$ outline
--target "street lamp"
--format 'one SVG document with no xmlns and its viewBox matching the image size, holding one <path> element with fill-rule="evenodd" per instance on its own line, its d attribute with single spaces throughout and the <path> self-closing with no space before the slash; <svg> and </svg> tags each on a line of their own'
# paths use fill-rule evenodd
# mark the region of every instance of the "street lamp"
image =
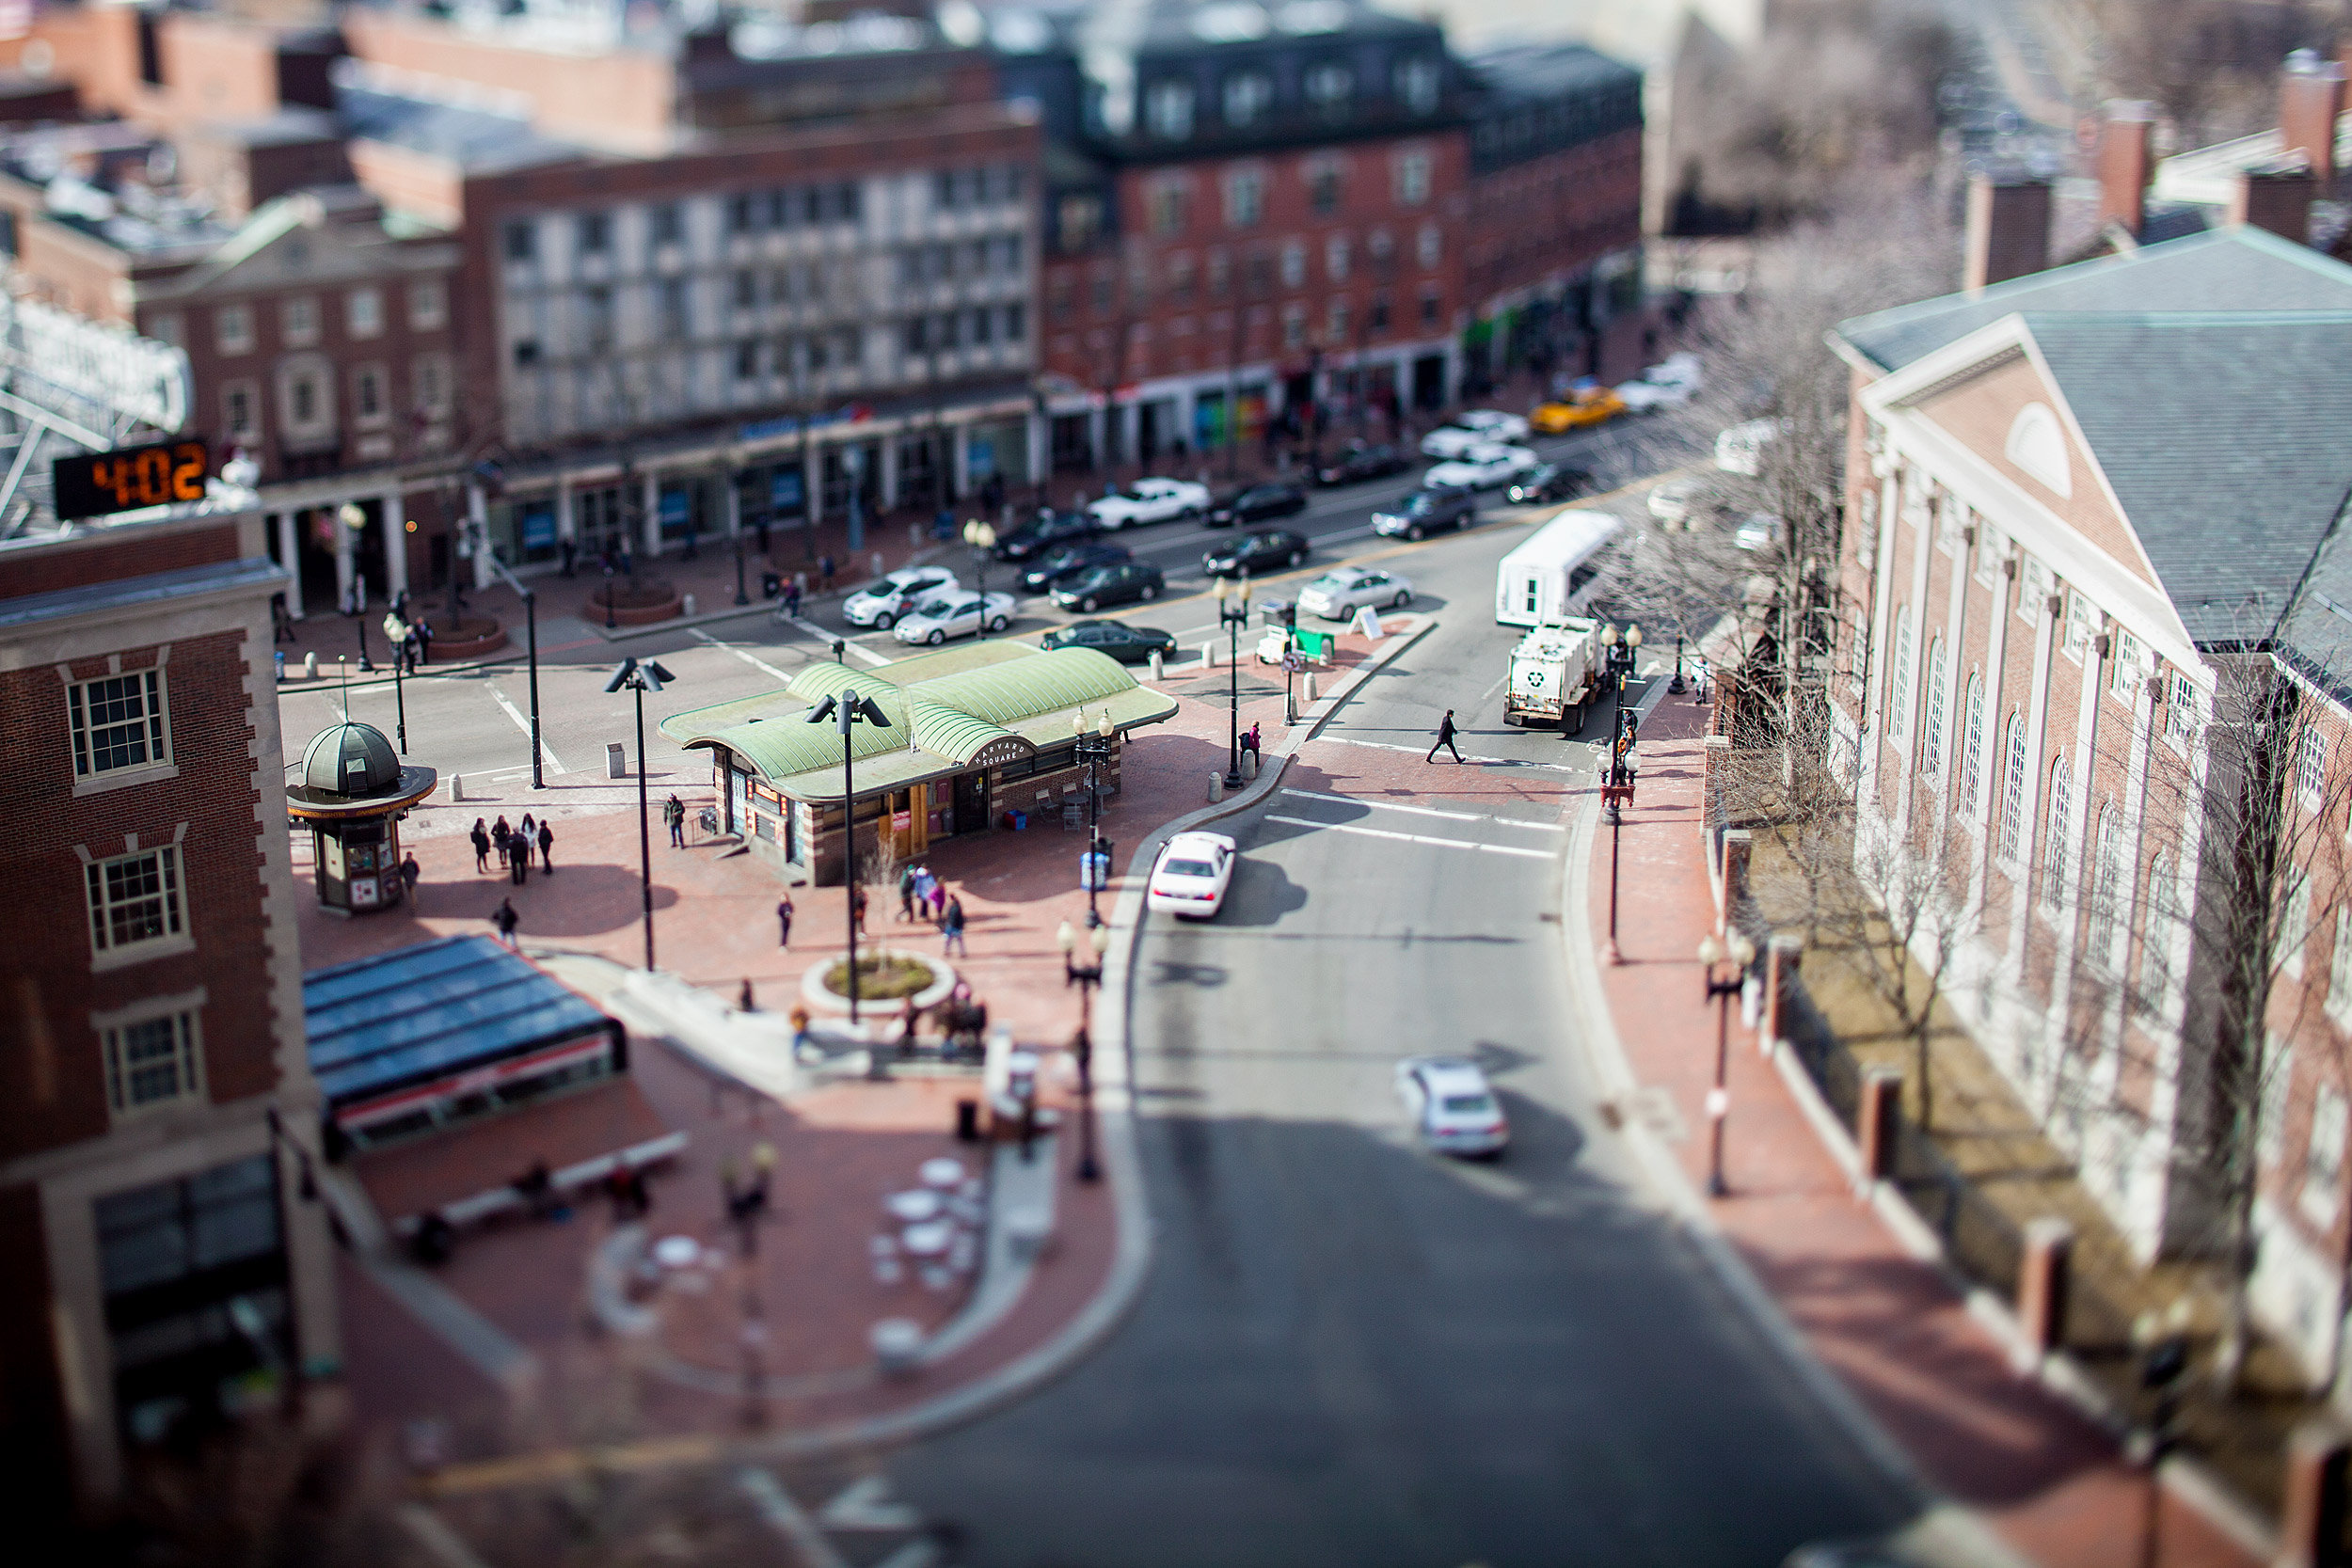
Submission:
<svg viewBox="0 0 2352 1568">
<path fill-rule="evenodd" d="M 643 700 L 648 690 L 658 693 L 676 677 L 657 662 L 629 657 L 621 661 L 604 690 L 609 694 L 627 689 L 634 692 L 637 748 L 637 769 L 640 810 L 643 916 L 646 971 L 655 969 L 655 941 L 650 861 L 649 810 Z"/>
<path fill-rule="evenodd" d="M 1607 767 L 1609 785 L 1627 784 L 1629 766 L 1626 759 L 1638 734 L 1638 720 L 1629 727 L 1624 706 L 1625 687 L 1633 671 L 1642 641 L 1642 631 L 1637 624 L 1629 627 L 1621 637 L 1614 626 L 1604 626 L 1600 636 L 1604 656 L 1604 668 L 1611 684 L 1613 695 L 1613 730 Z M 1611 798 L 1608 807 L 1613 826 L 1617 820 L 1618 803 Z"/>
<path fill-rule="evenodd" d="M 1724 1175 L 1724 1138 L 1728 1108 L 1727 1076 L 1727 1035 L 1730 1000 L 1740 992 L 1748 968 L 1756 956 L 1755 944 L 1745 934 L 1734 928 L 1724 941 L 1710 933 L 1699 945 L 1697 956 L 1703 967 L 1706 998 L 1718 1004 L 1719 1026 L 1713 1085 L 1705 1103 L 1710 1125 L 1710 1148 L 1708 1190 L 1709 1196 L 1724 1197 L 1728 1191 Z M 1728 961 L 1728 974 L 1719 976 L 1717 970 Z"/>
<path fill-rule="evenodd" d="M 1110 845 L 1099 832 L 1100 797 L 1097 785 L 1097 766 L 1116 755 L 1118 733 L 1105 707 L 1096 729 L 1089 736 L 1082 709 L 1073 713 L 1073 747 L 1075 755 L 1086 763 L 1089 808 L 1089 845 L 1082 865 L 1082 880 L 1089 896 L 1088 924 L 1089 929 L 1101 929 L 1102 924 L 1097 906 L 1097 894 L 1108 879 Z"/>
<path fill-rule="evenodd" d="M 389 648 L 395 680 L 397 736 L 400 752 L 405 755 L 407 751 L 405 721 L 405 694 L 403 689 L 403 677 L 405 665 L 405 648 L 410 630 L 407 623 L 401 618 L 397 611 L 388 610 L 383 626 Z"/>
<path fill-rule="evenodd" d="M 985 573 L 990 557 L 989 553 L 997 542 L 997 531 L 986 521 L 976 518 L 966 522 L 961 531 L 964 540 L 975 550 L 975 573 L 976 590 L 984 601 L 979 636 L 984 639 L 987 632 Z"/>
<path fill-rule="evenodd" d="M 833 722 L 841 736 L 844 772 L 844 884 L 847 891 L 848 957 L 846 986 L 850 1023 L 856 1024 L 858 1002 L 855 832 L 854 834 L 853 726 L 862 721 L 882 729 L 893 727 L 887 716 L 870 698 L 847 688 L 836 696 L 829 696 L 806 717 L 806 723 Z"/>
<path fill-rule="evenodd" d="M 1676 654 L 1673 676 L 1667 689 L 1670 694 L 1682 695 L 1688 689 L 1683 670 L 1684 636 L 1678 632 L 1676 639 Z"/>
<path fill-rule="evenodd" d="M 355 565 L 355 577 L 361 589 L 354 594 L 355 615 L 358 621 L 358 663 L 362 673 L 373 673 L 366 635 L 364 582 L 366 578 Z M 357 537 L 366 527 L 366 515 L 358 502 L 347 501 L 336 510 L 338 520 Z"/>
<path fill-rule="evenodd" d="M 1081 1022 L 1075 1042 L 1081 1101 L 1081 1152 L 1076 1174 L 1079 1180 L 1091 1183 L 1101 1178 L 1094 1144 L 1093 1088 L 1091 1069 L 1090 994 L 1102 985 L 1104 960 L 1110 940 L 1109 927 L 1096 925 L 1083 938 L 1067 920 L 1058 927 L 1057 941 L 1065 959 L 1066 987 L 1076 986 L 1081 994 Z M 1082 946 L 1091 954 L 1091 963 L 1081 962 L 1078 956 Z"/>
<path fill-rule="evenodd" d="M 1240 629 L 1247 624 L 1251 589 L 1246 572 L 1237 579 L 1218 577 L 1214 591 L 1218 606 L 1219 625 L 1229 631 L 1229 697 L 1231 708 L 1231 731 L 1228 770 L 1224 783 L 1228 789 L 1239 788 L 1243 783 L 1239 768 L 1238 720 L 1238 638 Z"/>
</svg>

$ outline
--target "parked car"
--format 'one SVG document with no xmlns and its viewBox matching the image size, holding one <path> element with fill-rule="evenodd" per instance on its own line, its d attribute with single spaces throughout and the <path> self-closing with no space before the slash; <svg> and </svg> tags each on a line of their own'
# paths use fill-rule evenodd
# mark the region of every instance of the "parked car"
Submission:
<svg viewBox="0 0 2352 1568">
<path fill-rule="evenodd" d="M 1509 504 L 1532 504 L 1571 499 L 1581 494 L 1591 485 L 1593 476 L 1589 470 L 1559 464 L 1545 463 L 1539 465 L 1505 487 L 1504 498 Z"/>
<path fill-rule="evenodd" d="M 1201 565 L 1210 577 L 1231 577 L 1303 564 L 1309 551 L 1309 543 L 1301 534 L 1286 530 L 1255 531 L 1204 553 Z"/>
<path fill-rule="evenodd" d="M 895 626 L 894 636 L 901 641 L 937 645 L 952 638 L 985 631 L 998 632 L 1007 628 L 1017 605 L 1013 595 L 1005 593 L 973 594 L 957 593 L 930 599 L 907 614 Z"/>
<path fill-rule="evenodd" d="M 1627 412 L 1638 414 L 1651 412 L 1661 408 L 1682 406 L 1688 404 L 1692 395 L 1689 388 L 1674 384 L 1655 384 L 1645 379 L 1621 383 L 1614 389 L 1614 394 Z"/>
<path fill-rule="evenodd" d="M 1222 908 L 1238 857 L 1235 840 L 1226 835 L 1203 832 L 1189 832 L 1177 834 L 1164 846 L 1147 882 L 1147 909 L 1192 918 L 1212 919 Z"/>
<path fill-rule="evenodd" d="M 842 614 L 853 626 L 889 631 L 916 604 L 937 597 L 943 590 L 952 590 L 959 586 L 953 570 L 937 566 L 902 568 L 886 574 L 843 602 Z"/>
<path fill-rule="evenodd" d="M 1041 640 L 1041 646 L 1047 650 L 1072 646 L 1092 648 L 1124 664 L 1145 664 L 1155 650 L 1165 658 L 1171 657 L 1177 650 L 1177 640 L 1168 632 L 1156 628 L 1133 626 L 1119 621 L 1096 619 L 1073 622 L 1048 631 Z"/>
<path fill-rule="evenodd" d="M 1157 597 L 1166 587 L 1161 567 L 1149 562 L 1132 561 L 1096 567 L 1062 584 L 1052 594 L 1056 605 L 1089 614 L 1105 606 L 1138 600 L 1149 601 Z"/>
<path fill-rule="evenodd" d="M 1518 416 L 1497 410 L 1467 410 L 1455 416 L 1450 423 L 1430 432 L 1420 444 L 1422 455 L 1442 460 L 1454 458 L 1475 446 L 1519 441 L 1529 435 L 1529 421 Z"/>
<path fill-rule="evenodd" d="M 1475 521 L 1476 498 L 1473 492 L 1463 487 L 1413 490 L 1392 506 L 1374 511 L 1371 527 L 1377 535 L 1420 541 L 1431 533 L 1463 528 Z"/>
<path fill-rule="evenodd" d="M 1627 411 L 1627 404 L 1613 388 L 1598 387 L 1576 388 L 1565 399 L 1539 404 L 1530 414 L 1528 423 L 1537 433 L 1556 435 L 1604 423 Z"/>
<path fill-rule="evenodd" d="M 1420 1057 L 1399 1062 L 1394 1073 L 1396 1088 L 1421 1141 L 1433 1151 L 1460 1156 L 1491 1158 L 1500 1155 L 1510 1140 L 1507 1118 L 1486 1078 L 1474 1062 L 1455 1057 Z"/>
<path fill-rule="evenodd" d="M 1735 531 L 1733 541 L 1735 547 L 1744 552 L 1756 552 L 1777 547 L 1783 537 L 1783 523 L 1781 517 L 1773 514 L 1758 512 L 1749 514 Z"/>
<path fill-rule="evenodd" d="M 1133 558 L 1127 546 L 1099 542 L 1064 545 L 1054 548 L 1033 562 L 1020 577 L 1021 587 L 1028 593 L 1047 592 L 1094 567 L 1117 563 Z"/>
<path fill-rule="evenodd" d="M 1405 472 L 1411 467 L 1410 458 L 1390 444 L 1368 444 L 1357 439 L 1349 443 L 1335 459 L 1315 471 L 1316 483 L 1327 486 L 1342 485 Z"/>
<path fill-rule="evenodd" d="M 1779 421 L 1770 419 L 1758 419 L 1733 425 L 1720 433 L 1715 443 L 1715 466 L 1719 470 L 1753 478 L 1759 475 L 1765 448 L 1778 433 Z"/>
<path fill-rule="evenodd" d="M 1031 560 L 1057 546 L 1092 540 L 1101 531 L 1093 518 L 1083 513 L 1041 510 L 1032 519 L 999 536 L 991 553 L 999 562 L 1016 562 Z"/>
<path fill-rule="evenodd" d="M 1647 509 L 1653 517 L 1671 527 L 1688 525 L 1709 487 L 1703 479 L 1694 476 L 1667 480 L 1654 486 L 1647 497 Z"/>
<path fill-rule="evenodd" d="M 1304 510 L 1308 503 L 1306 493 L 1296 485 L 1288 483 L 1266 483 L 1248 487 L 1222 499 L 1213 508 L 1206 519 L 1207 525 L 1214 528 L 1233 527 L 1295 515 Z"/>
<path fill-rule="evenodd" d="M 1404 577 L 1375 568 L 1344 567 L 1327 573 L 1302 589 L 1297 603 L 1298 611 L 1335 621 L 1345 620 L 1366 606 L 1400 610 L 1410 604 L 1414 592 L 1411 582 Z"/>
<path fill-rule="evenodd" d="M 1473 491 L 1502 488 L 1539 466 L 1539 459 L 1525 448 L 1502 445 L 1486 445 L 1470 449 L 1459 458 L 1434 466 L 1423 474 L 1423 487 L 1431 488 L 1452 487 Z"/>
<path fill-rule="evenodd" d="M 1136 481 L 1126 493 L 1107 495 L 1090 504 L 1086 512 L 1100 528 L 1108 531 L 1180 519 L 1191 520 L 1205 515 L 1213 503 L 1208 486 L 1192 482 L 1162 478 L 1145 478 Z"/>
</svg>

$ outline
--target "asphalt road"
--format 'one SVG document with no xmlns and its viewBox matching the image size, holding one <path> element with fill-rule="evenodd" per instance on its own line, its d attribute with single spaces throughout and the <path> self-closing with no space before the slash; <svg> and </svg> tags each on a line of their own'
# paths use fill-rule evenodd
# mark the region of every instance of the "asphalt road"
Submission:
<svg viewBox="0 0 2352 1568">
<path fill-rule="evenodd" d="M 1227 826 L 1246 856 L 1223 915 L 1201 927 L 1150 920 L 1139 947 L 1132 1023 L 1141 1150 L 1157 1238 L 1153 1270 L 1135 1314 L 1099 1353 L 1044 1393 L 1000 1416 L 907 1451 L 890 1466 L 896 1494 L 957 1530 L 961 1562 L 992 1565 L 1313 1565 L 1773 1564 L 1799 1543 L 1890 1529 L 1903 1513 L 1631 1182 L 1573 1039 L 1556 925 L 1565 835 L 1554 814 L 1534 805 L 1436 828 L 1398 807 L 1286 793 Z M 1502 726 L 1495 681 L 1514 634 L 1481 614 L 1455 614 L 1345 707 L 1328 736 L 1419 750 L 1444 706 L 1456 707 L 1466 753 L 1585 769 L 1590 745 Z M 1424 1050 L 1473 1053 L 1501 1088 L 1516 1132 L 1512 1150 L 1492 1167 L 1434 1160 L 1413 1146 L 1391 1086 L 1397 1058 Z M 1423 546 L 1409 563 L 1433 600 L 1480 608 L 1512 532 Z M 1360 836 L 1405 828 L 1443 844 Z"/>
</svg>

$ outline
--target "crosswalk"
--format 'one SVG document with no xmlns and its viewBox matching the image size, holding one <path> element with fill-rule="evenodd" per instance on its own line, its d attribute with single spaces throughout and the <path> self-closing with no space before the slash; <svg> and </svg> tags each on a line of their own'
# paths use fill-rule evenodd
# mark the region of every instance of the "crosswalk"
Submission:
<svg viewBox="0 0 2352 1568">
<path fill-rule="evenodd" d="M 1373 839 L 1524 859 L 1549 860 L 1561 853 L 1557 847 L 1448 836 L 1438 833 L 1373 826 L 1365 822 L 1344 822 L 1269 812 L 1263 821 Z M 1557 834 L 1566 832 L 1565 825 L 1481 813 L 1364 799 L 1295 788 L 1284 788 L 1279 792 L 1281 797 L 1307 801 L 1327 802 L 1390 814 L 1391 818 L 1413 817 L 1486 826 L 1532 833 Z"/>
<path fill-rule="evenodd" d="M 927 1530 L 920 1512 L 894 1497 L 886 1478 L 877 1472 L 851 1481 L 813 1513 L 799 1502 L 771 1469 L 747 1465 L 736 1473 L 735 1486 L 755 1513 L 782 1541 L 803 1568 L 942 1568 L 948 1560 L 938 1533 Z"/>
</svg>

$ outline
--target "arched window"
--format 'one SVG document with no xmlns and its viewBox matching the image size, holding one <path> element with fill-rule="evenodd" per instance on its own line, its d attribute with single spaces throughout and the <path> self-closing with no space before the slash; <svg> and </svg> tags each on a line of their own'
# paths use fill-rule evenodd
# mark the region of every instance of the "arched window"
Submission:
<svg viewBox="0 0 2352 1568">
<path fill-rule="evenodd" d="M 2089 954 L 2102 968 L 2113 964 L 2113 948 L 2120 912 L 2122 868 L 2120 815 L 2112 805 L 2101 807 L 2098 818 L 2092 864 L 2092 896 L 2088 941 Z"/>
<path fill-rule="evenodd" d="M 2000 846 L 2003 856 L 2012 861 L 2021 860 L 2025 852 L 2023 814 L 2027 765 L 2026 726 L 2021 716 L 2013 712 L 2008 727 L 2009 734 L 2007 772 L 2003 793 Z"/>
<path fill-rule="evenodd" d="M 2044 855 L 2044 899 L 2055 906 L 2062 903 L 2069 892 L 2068 845 L 2071 834 L 2071 786 L 2065 755 L 2061 753 L 2051 766 Z"/>
<path fill-rule="evenodd" d="M 1944 723 L 1946 712 L 1945 683 L 1945 644 L 1940 636 L 1931 641 L 1926 670 L 1926 718 L 1921 739 L 1921 767 L 1931 786 L 1939 787 L 1942 784 L 1944 751 Z"/>
<path fill-rule="evenodd" d="M 2072 497 L 2071 467 L 2065 432 L 2057 416 L 2045 404 L 2029 402 L 2016 416 L 2005 443 L 2005 456 L 2018 467 L 2061 497 Z"/>
<path fill-rule="evenodd" d="M 1912 630 L 1907 608 L 1897 610 L 1897 627 L 1895 654 L 1887 700 L 1887 728 L 1890 735 L 1899 739 L 1906 731 L 1913 647 Z"/>
<path fill-rule="evenodd" d="M 1971 674 L 1963 709 L 1964 736 L 1961 763 L 1961 805 L 1972 814 L 1979 803 L 1981 780 L 1985 699 L 1981 677 Z"/>
<path fill-rule="evenodd" d="M 2150 1014 L 2162 1013 L 2169 996 L 2173 934 L 2179 923 L 2178 861 L 2169 853 L 2158 855 L 2150 865 L 2141 943 L 2137 1002 Z"/>
</svg>

